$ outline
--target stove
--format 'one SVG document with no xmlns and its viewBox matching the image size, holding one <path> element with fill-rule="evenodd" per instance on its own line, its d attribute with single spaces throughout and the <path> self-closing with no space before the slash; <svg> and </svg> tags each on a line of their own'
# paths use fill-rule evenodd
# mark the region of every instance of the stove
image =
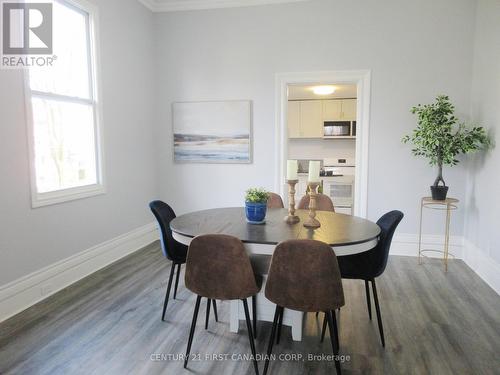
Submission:
<svg viewBox="0 0 500 375">
<path fill-rule="evenodd" d="M 354 202 L 355 163 L 354 159 L 350 158 L 329 158 L 324 159 L 323 176 L 323 188 L 324 194 L 328 195 L 332 200 L 334 204 L 336 212 L 340 213 L 353 214 L 352 210 Z"/>
</svg>

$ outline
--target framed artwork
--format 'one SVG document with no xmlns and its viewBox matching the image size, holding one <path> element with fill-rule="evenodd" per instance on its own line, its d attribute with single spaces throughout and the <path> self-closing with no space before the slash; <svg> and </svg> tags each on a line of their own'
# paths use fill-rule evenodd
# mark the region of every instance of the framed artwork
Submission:
<svg viewBox="0 0 500 375">
<path fill-rule="evenodd" d="M 172 104 L 173 123 L 174 157 L 174 162 L 211 163 L 251 163 L 251 101 L 208 101 L 206 102 L 178 102 Z"/>
</svg>

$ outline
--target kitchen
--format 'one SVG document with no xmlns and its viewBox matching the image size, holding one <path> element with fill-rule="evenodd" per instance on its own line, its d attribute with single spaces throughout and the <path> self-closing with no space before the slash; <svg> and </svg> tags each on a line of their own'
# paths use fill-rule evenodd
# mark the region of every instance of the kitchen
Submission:
<svg viewBox="0 0 500 375">
<path fill-rule="evenodd" d="M 287 116 L 288 138 L 288 158 L 298 160 L 298 182 L 296 189 L 298 198 L 306 194 L 309 161 L 319 161 L 321 181 L 319 192 L 328 196 L 332 199 L 336 212 L 352 215 L 354 211 L 355 182 L 356 168 L 355 164 L 356 156 L 356 127 L 357 89 L 356 85 L 338 84 L 326 85 L 288 85 L 288 105 Z"/>
</svg>

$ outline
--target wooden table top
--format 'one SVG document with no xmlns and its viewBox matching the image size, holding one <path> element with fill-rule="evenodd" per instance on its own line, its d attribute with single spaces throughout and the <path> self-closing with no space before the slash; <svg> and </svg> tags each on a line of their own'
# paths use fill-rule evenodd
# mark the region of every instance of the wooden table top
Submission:
<svg viewBox="0 0 500 375">
<path fill-rule="evenodd" d="M 316 218 L 321 222 L 321 227 L 314 230 L 305 228 L 303 224 L 308 215 L 308 210 L 297 210 L 296 215 L 300 216 L 300 222 L 293 224 L 287 224 L 284 219 L 288 212 L 286 209 L 267 209 L 266 223 L 261 225 L 255 225 L 247 223 L 243 207 L 231 207 L 229 208 L 219 208 L 193 212 L 178 217 L 171 221 L 170 226 L 173 232 L 189 237 L 193 237 L 203 234 L 225 234 L 234 236 L 246 243 L 267 244 L 277 244 L 283 241 L 293 239 L 312 239 L 321 241 L 333 246 L 343 246 L 359 244 L 376 239 L 380 233 L 380 229 L 377 224 L 365 219 L 354 216 L 323 211 L 317 211 Z"/>
</svg>

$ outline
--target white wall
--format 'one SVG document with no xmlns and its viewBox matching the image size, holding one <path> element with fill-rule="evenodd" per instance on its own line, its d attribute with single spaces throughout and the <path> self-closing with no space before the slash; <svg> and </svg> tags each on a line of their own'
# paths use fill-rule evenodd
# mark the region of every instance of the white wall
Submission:
<svg viewBox="0 0 500 375">
<path fill-rule="evenodd" d="M 100 26 L 102 87 L 104 108 L 103 119 L 106 183 L 107 194 L 61 204 L 32 209 L 30 201 L 29 174 L 22 73 L 17 71 L 0 70 L 0 286 L 98 244 L 153 221 L 147 207 L 148 201 L 155 196 L 157 189 L 152 126 L 154 122 L 154 79 L 152 59 L 152 27 L 153 15 L 135 0 L 100 0 L 94 2 L 99 6 Z"/>
<path fill-rule="evenodd" d="M 0 70 L 0 285 L 4 284 L 152 221 L 146 204 L 158 193 L 180 213 L 201 208 L 242 204 L 244 190 L 250 186 L 273 188 L 275 157 L 274 77 L 277 72 L 355 69 L 372 69 L 369 195 L 368 217 L 374 220 L 389 209 L 398 208 L 407 214 L 400 230 L 404 233 L 416 233 L 418 197 L 427 194 L 435 173 L 421 160 L 415 159 L 399 139 L 414 127 L 415 120 L 409 112 L 411 105 L 432 101 L 438 93 L 449 93 L 461 117 L 469 114 L 472 73 L 472 52 L 475 18 L 475 2 L 467 0 L 384 1 L 383 5 L 368 0 L 342 1 L 315 0 L 296 4 L 161 14 L 154 15 L 134 0 L 94 0 L 100 9 L 102 78 L 104 109 L 104 138 L 107 194 L 101 196 L 35 209 L 30 208 L 29 175 L 21 72 Z M 171 108 L 172 101 L 247 99 L 253 100 L 254 162 L 248 165 L 176 165 L 172 163 Z M 499 119 L 498 42 L 498 2 L 480 0 L 477 19 L 472 116 L 493 130 Z M 496 151 L 485 156 L 485 166 L 477 166 L 469 175 L 467 239 L 485 254 L 498 261 L 500 256 L 493 251 L 499 243 L 496 194 L 498 155 Z M 444 171 L 452 195 L 464 201 L 466 176 L 463 165 Z M 463 235 L 464 209 L 454 217 L 452 235 Z M 441 218 L 436 217 L 425 230 L 429 233 L 441 233 Z"/>
<path fill-rule="evenodd" d="M 156 135 L 159 146 L 161 196 L 179 212 L 219 206 L 242 205 L 244 190 L 251 186 L 274 187 L 275 143 L 275 74 L 279 72 L 335 70 L 372 69 L 372 80 L 368 218 L 375 219 L 390 209 L 400 208 L 407 215 L 399 228 L 404 233 L 417 233 L 419 197 L 427 194 L 436 174 L 425 162 L 411 156 L 409 145 L 401 145 L 400 138 L 415 126 L 415 119 L 409 112 L 410 107 L 419 103 L 431 102 L 438 93 L 450 94 L 460 116 L 468 115 L 469 109 L 475 3 L 468 0 L 389 0 L 381 2 L 356 0 L 342 1 L 315 0 L 308 2 L 270 6 L 160 14 L 155 17 L 159 68 L 158 74 L 159 124 Z M 172 163 L 171 103 L 175 101 L 220 100 L 226 99 L 252 99 L 253 106 L 254 163 L 249 165 L 196 165 L 176 164 Z M 450 194 L 463 200 L 465 191 L 465 171 L 463 165 L 445 170 L 445 179 L 450 186 Z M 430 217 L 426 231 L 430 233 L 442 233 L 443 217 Z M 459 210 L 453 219 L 452 235 L 463 235 L 463 210 Z"/>
<path fill-rule="evenodd" d="M 476 15 L 476 25 L 474 45 L 474 59 L 471 104 L 471 119 L 481 125 L 486 126 L 496 145 L 494 149 L 476 154 L 469 163 L 470 167 L 467 190 L 467 216 L 465 233 L 467 252 L 466 261 L 480 273 L 490 274 L 489 282 L 500 294 L 500 201 L 498 197 L 500 184 L 500 175 L 499 171 L 500 161 L 500 24 L 500 2 L 496 0 L 479 0 Z"/>
</svg>

